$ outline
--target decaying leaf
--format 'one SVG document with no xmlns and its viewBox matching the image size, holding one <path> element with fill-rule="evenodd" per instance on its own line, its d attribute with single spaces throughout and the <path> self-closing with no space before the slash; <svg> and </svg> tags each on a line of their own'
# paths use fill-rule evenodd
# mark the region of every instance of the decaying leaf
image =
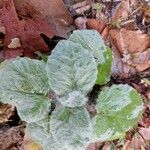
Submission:
<svg viewBox="0 0 150 150">
<path fill-rule="evenodd" d="M 50 28 L 54 31 L 55 35 L 63 37 L 67 37 L 68 35 L 66 34 L 72 30 L 72 27 L 70 26 L 73 22 L 71 15 L 69 13 L 65 7 L 63 1 L 61 0 L 24 0 L 14 0 L 15 4 L 15 6 L 20 17 L 21 16 L 30 16 L 34 18 L 38 18 L 36 17 L 42 18 L 42 20 L 44 20 L 49 24 L 49 28 Z"/>
<path fill-rule="evenodd" d="M 87 29 L 95 29 L 96 30 L 100 33 L 102 33 L 102 32 L 106 26 L 105 22 L 101 21 L 102 20 L 88 19 L 86 25 L 87 23 Z"/>
<path fill-rule="evenodd" d="M 26 55 L 27 56 L 33 57 L 35 51 L 39 50 L 44 51 L 49 51 L 48 47 L 44 41 L 41 37 L 40 34 L 44 34 L 48 37 L 53 37 L 53 33 L 48 24 L 39 17 L 34 18 L 32 17 L 27 16 L 23 18 L 18 18 L 18 14 L 16 12 L 14 5 L 13 0 L 10 0 L 6 1 L 1 1 L 0 3 L 1 7 L 0 12 L 0 26 L 5 27 L 4 49 L 3 56 L 5 58 L 11 58 L 13 57 Z M 17 46 L 14 50 L 14 47 L 10 46 L 11 41 L 15 38 L 19 38 L 21 45 Z"/>
<path fill-rule="evenodd" d="M 150 48 L 146 50 L 146 51 L 133 54 L 131 54 L 131 58 L 128 60 L 130 65 L 136 68 L 136 70 L 140 72 L 145 70 L 149 68 L 150 68 Z"/>
<path fill-rule="evenodd" d="M 0 133 L 0 149 L 3 150 L 15 150 L 20 148 L 23 142 L 24 134 L 24 128 L 23 126 L 19 126 L 17 127 L 13 127 L 9 129 L 5 132 L 4 133 Z"/>
<path fill-rule="evenodd" d="M 122 28 L 121 30 L 113 29 L 110 31 L 110 35 L 113 40 L 113 42 L 122 55 L 124 54 L 131 53 L 142 52 L 146 50 L 146 49 L 150 47 L 150 37 L 146 34 L 144 34 L 140 31 L 133 31 L 127 30 Z"/>
<path fill-rule="evenodd" d="M 126 141 L 125 145 L 123 147 L 124 150 L 133 150 L 131 149 L 136 150 L 146 150 L 150 149 L 150 137 L 147 141 L 147 139 L 145 139 L 145 135 L 146 137 L 149 133 L 150 136 L 149 130 L 148 132 L 145 132 L 147 133 L 143 135 L 140 133 L 141 134 L 137 133 L 135 134 L 131 140 L 132 141 L 127 140 L 129 141 Z"/>
<path fill-rule="evenodd" d="M 110 36 L 112 40 L 112 45 L 113 43 L 119 52 L 120 52 L 123 63 L 124 63 L 129 66 L 135 68 L 138 72 L 143 71 L 149 68 L 150 66 L 150 52 L 149 48 L 150 46 L 150 37 L 146 34 L 144 34 L 140 31 L 132 31 L 128 30 L 121 28 L 123 29 L 114 29 L 110 30 Z M 115 57 L 114 59 L 116 59 Z"/>
<path fill-rule="evenodd" d="M 113 15 L 113 20 L 112 18 L 113 21 L 124 20 L 128 19 L 128 17 L 132 15 L 134 11 L 134 8 L 139 8 L 136 6 L 138 5 L 138 1 L 136 0 L 122 0 L 118 7 L 116 9 L 114 14 Z M 139 9 L 135 10 L 137 11 Z"/>
<path fill-rule="evenodd" d="M 14 113 L 15 107 L 11 106 L 7 104 L 4 104 L 0 103 L 0 123 L 4 123 L 8 121 L 8 120 Z"/>
<path fill-rule="evenodd" d="M 112 68 L 113 73 L 122 77 L 129 77 L 132 75 L 136 75 L 134 74 L 138 71 L 139 72 L 144 71 L 150 67 L 149 64 L 149 50 L 148 50 L 150 46 L 150 38 L 146 33 L 145 35 L 142 31 L 138 30 L 137 31 L 138 27 L 136 20 L 136 19 L 140 19 L 140 17 L 142 17 L 141 10 L 146 8 L 148 7 L 143 6 L 139 1 L 135 0 L 122 0 L 120 4 L 117 6 L 113 12 L 111 19 L 111 25 L 116 24 L 116 26 L 113 27 L 119 29 L 110 29 L 109 33 L 110 37 L 110 39 L 106 38 L 111 41 L 111 45 L 114 53 L 113 62 L 113 70 Z M 137 18 L 135 18 L 136 14 L 141 15 Z M 117 24 L 119 24 L 120 24 L 118 28 Z M 117 54 L 118 52 L 116 51 L 119 51 L 119 55 Z M 141 19 L 141 25 L 142 23 L 142 18 Z"/>
<path fill-rule="evenodd" d="M 111 70 L 112 74 L 114 77 L 117 76 L 121 77 L 122 78 L 127 78 L 135 74 L 136 72 L 135 68 L 134 68 L 130 66 L 125 63 L 123 63 L 121 54 L 120 54 L 114 45 L 112 43 L 113 58 Z"/>
</svg>

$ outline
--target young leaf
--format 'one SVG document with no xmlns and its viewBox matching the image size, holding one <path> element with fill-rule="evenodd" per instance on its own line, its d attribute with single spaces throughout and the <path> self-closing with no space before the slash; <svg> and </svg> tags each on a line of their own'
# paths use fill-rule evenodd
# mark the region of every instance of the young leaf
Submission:
<svg viewBox="0 0 150 150">
<path fill-rule="evenodd" d="M 110 48 L 106 48 L 106 52 L 103 53 L 103 54 L 105 58 L 105 63 L 101 64 L 98 64 L 98 68 L 97 66 L 98 70 L 98 74 L 96 83 L 102 85 L 106 84 L 109 80 L 110 81 L 111 66 L 112 62 L 112 52 Z"/>
<path fill-rule="evenodd" d="M 57 94 L 62 96 L 67 94 L 75 90 L 79 91 L 84 94 L 86 94 L 91 90 L 94 85 L 96 81 L 97 76 L 97 72 L 96 63 L 92 54 L 93 53 L 90 53 L 80 45 L 73 42 L 64 40 L 59 42 L 49 57 L 48 62 L 46 68 L 49 81 L 50 88 Z"/>
<path fill-rule="evenodd" d="M 111 70 L 112 56 L 111 50 L 106 47 L 103 40 L 100 35 L 96 30 L 75 30 L 71 36 L 70 36 L 69 40 L 74 42 L 75 43 L 81 44 L 82 46 L 91 52 L 92 52 L 97 62 L 98 67 L 98 71 L 97 82 L 95 83 L 102 85 L 107 83 L 110 79 Z"/>
<path fill-rule="evenodd" d="M 110 88 L 104 88 L 100 93 L 98 98 L 97 101 L 96 110 L 97 108 L 97 114 L 94 119 L 95 123 L 94 124 L 94 130 L 93 137 L 94 141 L 99 141 L 112 140 L 124 137 L 125 136 L 125 132 L 133 128 L 136 124 L 138 120 L 142 110 L 142 103 L 140 95 L 133 88 L 128 85 L 114 85 Z"/>
<path fill-rule="evenodd" d="M 42 95 L 30 94 L 20 93 L 16 93 L 16 97 L 14 97 L 12 98 L 17 100 L 15 101 L 17 101 L 15 105 L 17 108 L 18 114 L 21 118 L 23 120 L 29 123 L 31 122 L 35 122 L 42 119 L 48 114 L 50 110 L 51 102 L 49 98 Z"/>
<path fill-rule="evenodd" d="M 68 94 L 68 95 L 63 97 L 59 99 L 58 98 L 59 102 L 63 105 L 61 106 L 68 107 L 73 107 L 71 108 L 76 107 L 80 107 L 85 105 L 88 99 L 83 95 L 79 92 L 78 91 L 74 91 Z"/>
<path fill-rule="evenodd" d="M 62 150 L 66 150 L 67 149 L 63 149 L 61 145 L 59 144 L 59 140 L 55 140 L 50 131 L 50 120 L 48 117 L 44 119 L 34 123 L 31 123 L 27 124 L 26 130 L 27 134 L 29 134 L 32 139 L 36 141 L 36 142 L 42 146 L 43 150 L 58 150 L 58 149 Z"/>
<path fill-rule="evenodd" d="M 0 71 L 0 98 L 3 103 L 8 103 L 17 106 L 18 112 L 20 116 L 24 121 L 29 122 L 34 122 L 43 118 L 49 111 L 50 101 L 48 97 L 46 94 L 48 91 L 47 77 L 46 76 L 45 65 L 42 61 L 34 60 L 27 58 L 19 58 L 15 60 L 13 60 L 8 62 L 5 67 L 1 70 Z"/>
<path fill-rule="evenodd" d="M 9 90 L 14 91 L 18 91 L 28 93 L 32 93 L 30 94 L 36 93 L 43 94 L 47 93 L 48 89 L 48 81 L 46 75 L 45 67 L 45 63 L 41 61 L 27 58 L 17 58 L 19 59 L 9 61 L 6 66 L 1 73 L 0 84 L 0 88 Z"/>
<path fill-rule="evenodd" d="M 61 145 L 70 150 L 83 150 L 88 143 L 91 137 L 91 134 L 92 132 L 90 118 L 88 113 L 85 108 L 81 107 L 75 108 L 65 108 L 61 106 L 57 106 L 56 110 L 52 113 L 50 125 L 51 127 L 51 132 L 55 139 L 57 139 Z"/>
</svg>

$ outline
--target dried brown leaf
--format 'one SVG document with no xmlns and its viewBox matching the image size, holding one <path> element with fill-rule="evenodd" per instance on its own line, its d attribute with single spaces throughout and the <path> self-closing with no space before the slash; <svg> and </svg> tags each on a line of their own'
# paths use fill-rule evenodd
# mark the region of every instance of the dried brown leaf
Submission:
<svg viewBox="0 0 150 150">
<path fill-rule="evenodd" d="M 14 110 L 16 109 L 12 106 L 5 104 L 0 103 L 0 123 L 4 123 L 8 121 L 10 117 L 14 115 Z"/>
<path fill-rule="evenodd" d="M 127 30 L 123 28 L 121 30 L 117 29 L 113 29 L 110 31 L 110 35 L 113 40 L 114 45 L 115 45 L 120 52 L 121 54 L 132 53 L 138 52 L 142 52 L 148 48 L 150 47 L 150 36 L 149 36 L 146 34 L 144 34 L 140 31 L 133 31 Z"/>
<path fill-rule="evenodd" d="M 143 32 L 137 31 L 131 31 L 121 28 L 123 29 L 118 30 L 116 29 L 112 29 L 110 32 L 110 36 L 113 42 L 113 43 L 119 51 L 121 55 L 123 62 L 134 68 L 138 71 L 140 72 L 145 70 L 149 68 L 150 66 L 150 49 L 149 51 L 150 43 L 150 38 L 148 35 L 141 33 Z"/>
<path fill-rule="evenodd" d="M 49 25 L 50 28 L 52 28 L 55 34 L 55 35 L 63 37 L 67 37 L 68 35 L 66 34 L 72 30 L 72 27 L 70 26 L 73 22 L 73 20 L 67 9 L 66 9 L 62 0 L 25 0 L 14 0 L 17 11 L 20 16 L 28 16 L 35 17 L 37 16 L 41 18 L 46 21 Z"/>
<path fill-rule="evenodd" d="M 3 57 L 6 58 L 10 58 L 18 56 L 24 56 L 22 55 L 33 57 L 35 51 L 39 50 L 44 51 L 49 51 L 49 49 L 48 47 L 42 38 L 40 34 L 44 34 L 48 37 L 53 37 L 53 35 L 52 31 L 47 23 L 37 16 L 34 18 L 26 17 L 19 20 L 18 15 L 16 12 L 14 5 L 13 0 L 10 0 L 6 1 L 1 1 L 0 6 L 1 4 L 0 11 L 0 25 L 1 27 L 5 27 L 6 32 L 4 40 L 4 48 Z M 18 38 L 20 41 L 20 47 L 14 48 L 15 47 L 10 47 L 10 45 L 11 41 L 15 38 Z"/>
<path fill-rule="evenodd" d="M 18 127 L 13 127 L 9 129 L 5 132 L 4 133 L 0 133 L 0 149 L 3 150 L 18 150 L 19 148 L 22 144 L 24 136 L 24 127 L 20 126 L 16 126 Z"/>
<path fill-rule="evenodd" d="M 100 33 L 103 31 L 106 26 L 106 23 L 100 20 L 92 19 L 88 19 L 86 23 L 88 29 L 95 29 L 96 30 Z"/>
</svg>

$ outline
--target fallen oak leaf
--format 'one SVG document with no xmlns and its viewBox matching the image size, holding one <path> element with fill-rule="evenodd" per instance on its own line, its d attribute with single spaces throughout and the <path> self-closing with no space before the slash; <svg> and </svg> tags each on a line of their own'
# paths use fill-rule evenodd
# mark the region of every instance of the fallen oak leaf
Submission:
<svg viewBox="0 0 150 150">
<path fill-rule="evenodd" d="M 113 54 L 112 68 L 111 70 L 113 71 L 111 71 L 114 78 L 118 77 L 118 76 L 122 78 L 127 78 L 133 76 L 136 72 L 134 68 L 125 63 L 123 63 L 121 55 L 116 48 L 113 43 L 111 43 Z"/>
<path fill-rule="evenodd" d="M 117 6 L 112 18 L 112 21 L 116 21 L 121 20 L 119 21 L 123 20 L 127 20 L 129 16 L 130 17 L 131 16 L 139 10 L 139 9 L 133 11 L 133 8 L 138 8 L 138 1 L 136 0 L 122 0 L 120 4 Z"/>
<path fill-rule="evenodd" d="M 92 19 L 87 19 L 86 26 L 87 24 L 87 29 L 94 29 L 98 31 L 99 33 L 103 33 L 102 32 L 106 26 L 106 23 L 100 20 Z"/>
<path fill-rule="evenodd" d="M 24 134 L 24 127 L 22 126 L 16 126 L 18 127 L 13 127 L 7 130 L 6 132 L 0 133 L 0 146 L 1 150 L 9 150 L 7 149 L 11 150 L 15 150 L 16 148 L 19 149 L 19 148 L 23 142 Z"/>
<path fill-rule="evenodd" d="M 122 0 L 119 6 L 115 9 L 112 19 L 112 24 L 114 24 L 116 22 L 120 22 L 120 26 L 130 30 L 136 30 L 137 28 L 145 32 L 145 33 L 149 33 L 149 25 L 150 21 L 149 16 L 150 12 L 150 8 L 147 3 L 146 5 L 144 0 L 141 1 L 137 0 Z"/>
<path fill-rule="evenodd" d="M 123 28 L 122 29 L 118 30 L 120 29 L 114 29 L 110 30 L 109 34 L 110 34 L 111 39 L 112 39 L 114 44 L 122 55 L 124 54 L 131 53 L 142 52 L 148 48 L 150 47 L 150 37 L 146 34 L 144 34 L 140 31 L 133 31 L 127 30 Z"/>
<path fill-rule="evenodd" d="M 129 65 L 133 67 L 135 67 L 138 72 L 141 72 L 149 68 L 150 66 L 150 48 L 148 49 L 143 52 L 134 53 L 130 54 L 123 54 L 123 59 L 122 57 L 123 62 L 128 64 Z"/>
<path fill-rule="evenodd" d="M 134 136 L 133 138 L 132 136 L 132 139 L 125 142 L 125 145 L 123 146 L 123 150 L 130 150 L 132 149 L 139 150 L 143 148 L 145 149 L 149 149 L 150 147 L 149 148 L 150 140 L 150 128 L 145 128 L 141 127 L 143 128 L 139 128 L 139 130 Z"/>
<path fill-rule="evenodd" d="M 49 25 L 40 18 L 25 18 L 21 20 L 20 21 L 18 17 L 14 6 L 13 0 L 8 0 L 10 1 L 1 1 L 0 18 L 0 26 L 6 27 L 5 28 L 5 32 L 6 32 L 4 40 L 4 46 L 3 57 L 6 58 L 10 58 L 18 56 L 23 56 L 23 55 L 32 57 L 36 54 L 33 53 L 38 50 L 45 51 L 49 51 L 49 49 L 47 45 L 41 37 L 40 34 L 42 33 L 49 37 L 53 37 L 53 33 L 51 29 L 50 30 Z M 15 49 L 11 48 L 8 48 L 8 46 L 11 42 L 12 39 L 16 38 L 16 37 L 20 39 L 21 47 Z"/>
<path fill-rule="evenodd" d="M 37 20 L 38 18 L 36 20 L 34 19 L 30 20 L 32 19 L 27 19 L 25 20 L 24 29 L 23 35 L 21 37 L 23 45 L 24 51 L 24 55 L 27 56 L 29 56 L 26 54 L 30 53 L 32 54 L 34 52 L 38 50 L 44 52 L 49 52 L 49 48 L 47 44 L 45 42 L 41 36 L 41 34 L 43 34 L 50 38 L 52 38 L 54 35 L 52 31 L 49 27 L 47 23 L 41 20 L 42 19 Z"/>
<path fill-rule="evenodd" d="M 104 40 L 107 40 L 109 33 L 110 28 L 107 26 L 106 26 L 102 32 L 101 35 Z"/>
<path fill-rule="evenodd" d="M 12 105 L 4 104 L 0 103 L 0 123 L 4 123 L 9 121 L 7 120 L 11 119 L 9 118 L 14 115 L 15 107 L 11 106 Z"/>
<path fill-rule="evenodd" d="M 148 35 L 144 34 L 140 31 L 130 31 L 123 28 L 119 30 L 117 29 L 111 29 L 109 33 L 112 40 L 112 44 L 114 44 L 117 49 L 120 53 L 122 58 L 122 61 L 128 65 L 134 68 L 139 72 L 143 71 L 149 68 L 150 66 L 150 49 L 149 51 L 150 43 L 150 38 Z"/>
<path fill-rule="evenodd" d="M 65 37 L 65 38 L 68 37 L 68 33 L 73 30 L 72 29 L 73 20 L 69 12 L 65 7 L 63 0 L 25 0 L 14 0 L 15 5 L 18 15 L 22 17 L 33 17 L 34 19 L 36 18 L 38 19 L 39 17 L 41 21 L 45 21 L 49 26 L 49 28 L 53 30 L 53 31 L 56 36 Z"/>
</svg>

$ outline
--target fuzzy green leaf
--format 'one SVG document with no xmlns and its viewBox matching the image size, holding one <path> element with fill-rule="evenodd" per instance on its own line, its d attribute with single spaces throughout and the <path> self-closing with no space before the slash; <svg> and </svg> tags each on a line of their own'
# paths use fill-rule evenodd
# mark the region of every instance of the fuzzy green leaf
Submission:
<svg viewBox="0 0 150 150">
<path fill-rule="evenodd" d="M 63 149 L 61 145 L 59 144 L 59 140 L 55 140 L 51 133 L 50 132 L 50 120 L 48 117 L 44 119 L 34 123 L 31 123 L 27 124 L 26 130 L 27 134 L 39 144 L 42 146 L 43 150 L 65 150 L 67 149 Z"/>
<path fill-rule="evenodd" d="M 93 120 L 94 120 L 94 127 L 93 140 L 96 141 L 114 140 L 115 139 L 122 138 L 125 136 L 125 132 L 126 132 L 133 128 L 136 124 L 138 120 L 142 110 L 142 100 L 140 96 L 137 92 L 137 91 L 128 85 L 113 85 L 113 86 L 109 88 L 105 88 L 101 91 L 97 100 L 97 106 L 96 104 L 97 114 Z"/>
<path fill-rule="evenodd" d="M 26 121 L 27 122 L 34 122 L 41 119 L 45 117 L 45 113 L 46 115 L 49 111 L 50 103 L 49 97 L 45 95 L 48 93 L 48 86 L 47 82 L 48 82 L 46 75 L 45 67 L 45 63 L 41 61 L 29 59 L 30 58 L 17 58 L 19 59 L 9 61 L 5 67 L 1 70 L 0 71 L 0 98 L 3 103 L 8 103 L 17 106 L 18 112 L 22 120 Z"/>
<path fill-rule="evenodd" d="M 17 93 L 16 92 L 16 96 L 12 99 L 16 99 L 17 101 L 15 105 L 17 108 L 18 114 L 21 118 L 23 120 L 27 122 L 35 122 L 42 119 L 48 114 L 50 110 L 51 102 L 49 98 L 42 95 L 31 94 L 19 93 L 21 94 Z"/>
<path fill-rule="evenodd" d="M 49 81 L 49 84 L 52 90 L 57 94 L 62 96 L 67 94 L 75 90 L 79 91 L 84 94 L 86 94 L 91 90 L 94 85 L 96 81 L 97 76 L 97 72 L 96 63 L 92 54 L 93 53 L 90 53 L 80 45 L 72 42 L 63 40 L 59 42 L 49 57 L 48 62 L 46 68 Z"/>
<path fill-rule="evenodd" d="M 88 143 L 91 137 L 92 130 L 91 125 L 90 118 L 88 112 L 83 107 L 73 108 L 65 108 L 61 106 L 58 106 L 55 111 L 52 113 L 50 125 L 51 127 L 51 132 L 55 139 L 59 140 L 59 143 L 63 146 L 68 149 L 75 150 L 83 150 Z"/>
<path fill-rule="evenodd" d="M 1 78 L 0 81 L 0 88 L 9 90 L 14 91 L 18 91 L 27 93 L 31 93 L 31 94 L 35 93 L 44 94 L 42 93 L 47 93 L 48 89 L 48 85 L 47 80 L 45 69 L 45 63 L 41 61 L 27 58 L 17 58 L 19 59 L 9 61 L 1 73 L 0 76 L 4 78 Z"/>
<path fill-rule="evenodd" d="M 98 68 L 97 84 L 98 84 L 102 85 L 107 83 L 110 79 L 111 70 L 112 56 L 111 50 L 105 46 L 104 42 L 99 33 L 95 30 L 75 30 L 71 36 L 70 36 L 69 40 L 74 42 L 75 43 L 81 44 L 84 48 L 93 53 L 94 56 L 97 62 Z"/>
<path fill-rule="evenodd" d="M 111 68 L 112 60 L 112 52 L 110 48 L 106 48 L 106 52 L 103 53 L 103 54 L 105 58 L 105 62 L 102 64 L 98 64 L 98 74 L 96 83 L 102 85 L 103 85 L 110 81 Z"/>
<path fill-rule="evenodd" d="M 74 91 L 68 94 L 68 95 L 63 97 L 59 99 L 58 99 L 61 104 L 65 107 L 80 107 L 85 105 L 88 99 L 83 95 L 79 92 L 78 91 Z"/>
</svg>

